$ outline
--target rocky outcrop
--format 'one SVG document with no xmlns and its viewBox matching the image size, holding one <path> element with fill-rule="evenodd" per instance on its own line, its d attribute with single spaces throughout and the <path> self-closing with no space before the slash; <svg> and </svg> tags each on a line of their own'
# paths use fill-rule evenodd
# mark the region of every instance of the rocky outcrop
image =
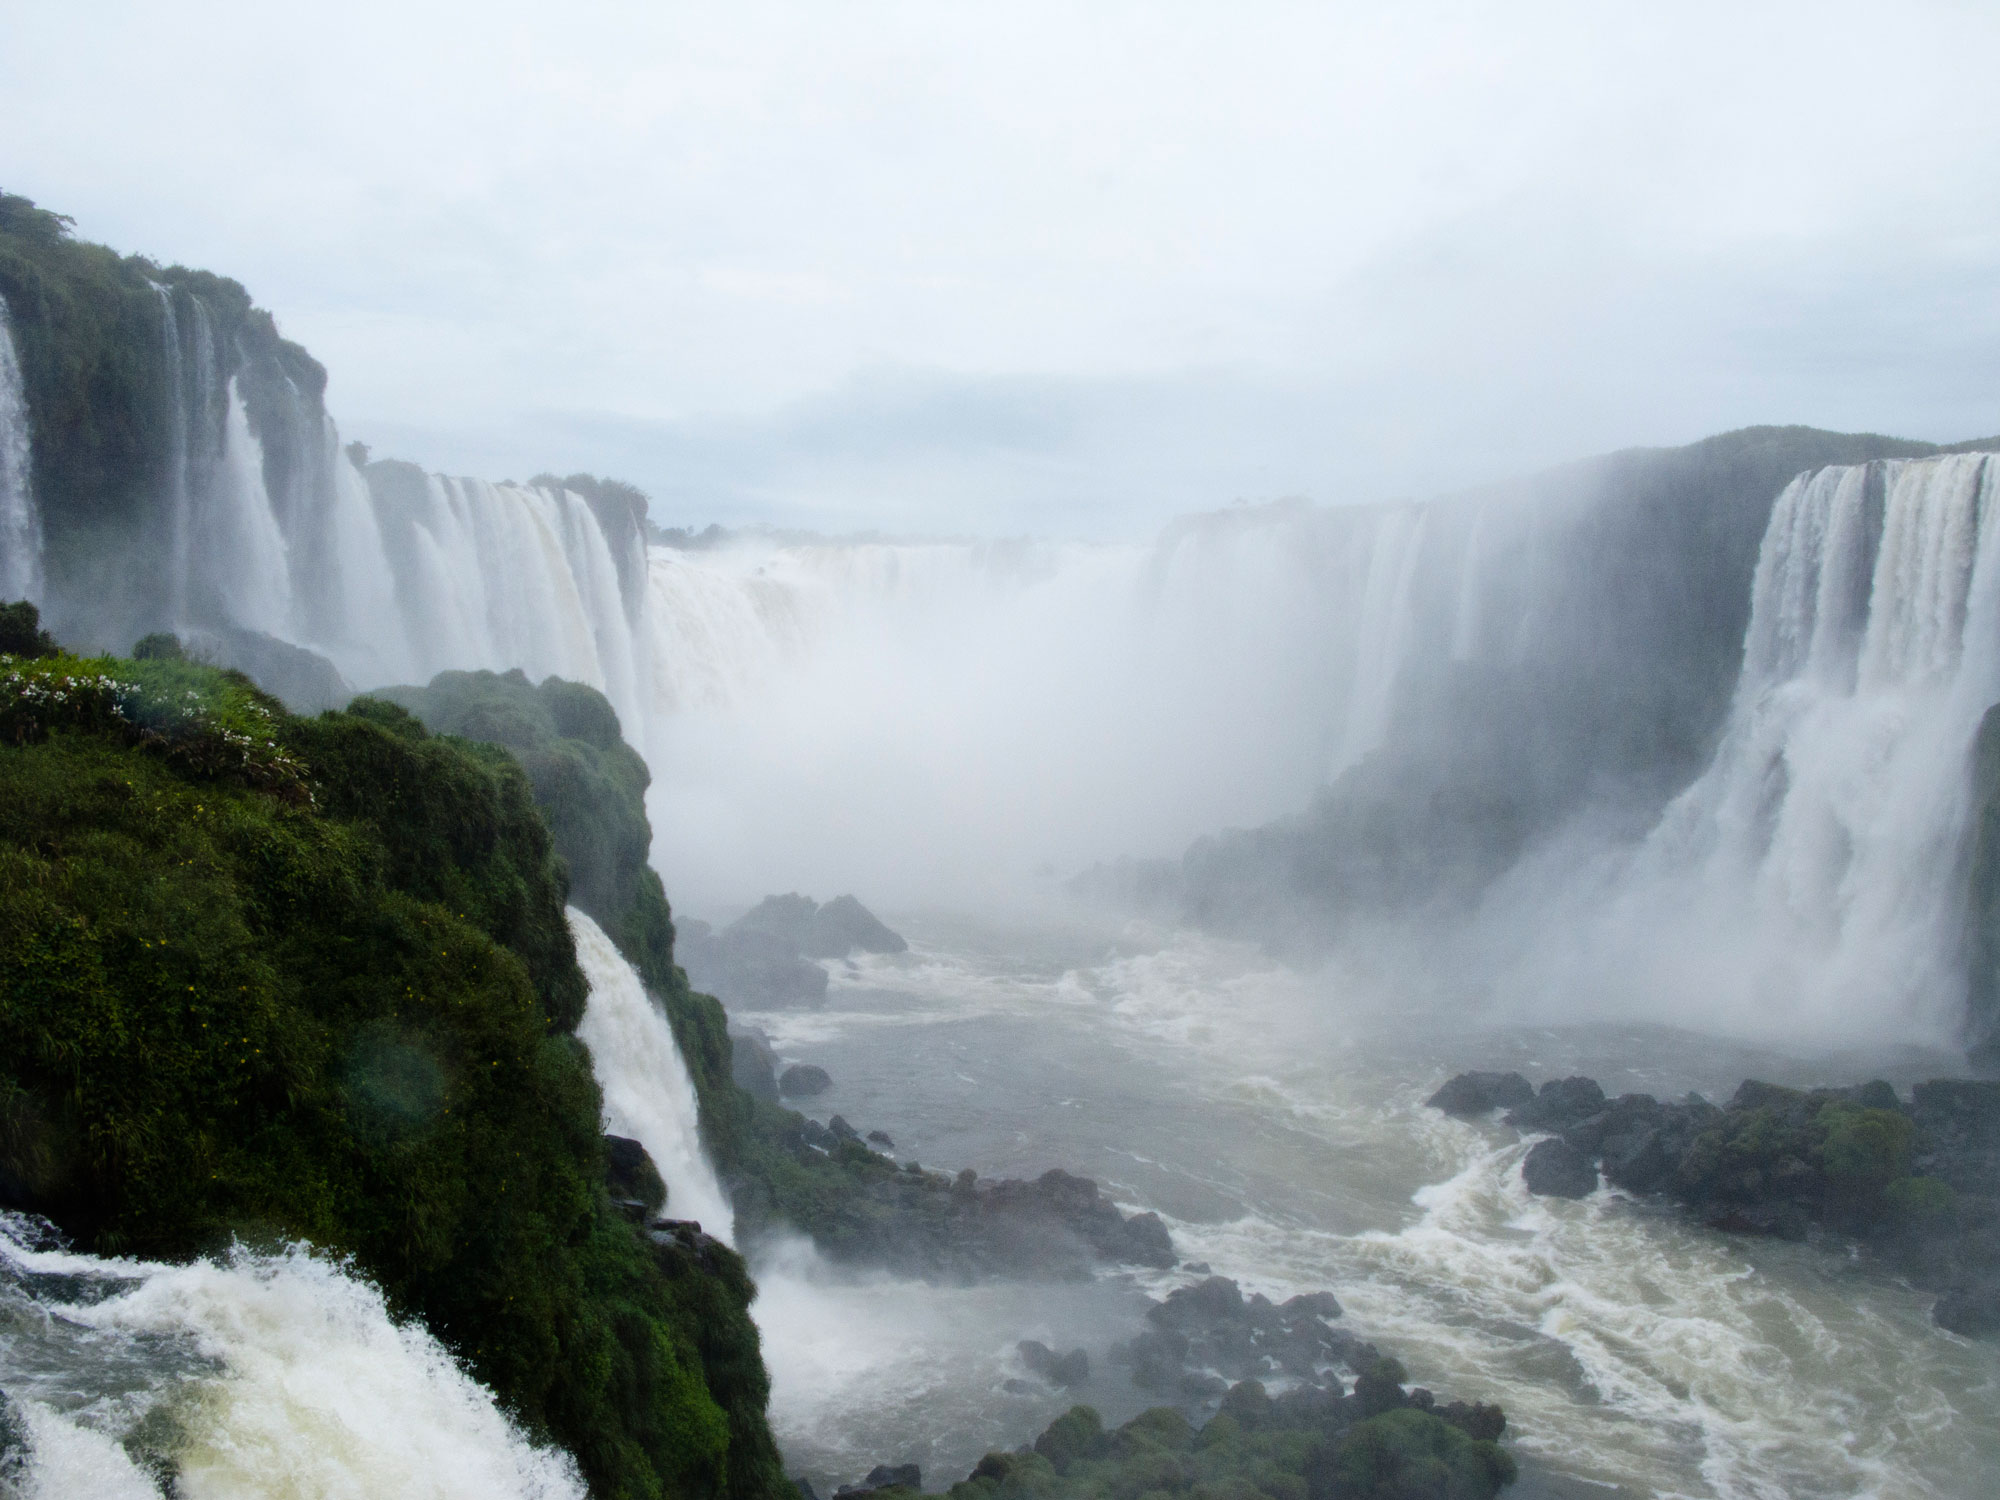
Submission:
<svg viewBox="0 0 2000 1500">
<path fill-rule="evenodd" d="M 907 1276 L 962 1285 L 995 1276 L 1045 1280 L 1084 1279 L 1106 1264 L 1171 1268 L 1177 1259 L 1169 1232 L 1155 1213 L 1123 1214 L 1092 1181 L 1054 1168 L 1033 1180 L 982 1180 L 970 1168 L 952 1176 L 895 1160 L 872 1149 L 860 1131 L 837 1114 L 825 1124 L 799 1117 L 791 1148 L 803 1158 L 840 1171 L 840 1191 L 823 1194 L 810 1215 L 794 1214 L 793 1225 L 808 1232 L 822 1252 L 841 1261 L 881 1266 Z"/>
<path fill-rule="evenodd" d="M 1246 1298 L 1237 1283 L 1225 1277 L 1213 1276 L 1175 1291 L 1148 1311 L 1148 1330 L 1110 1352 L 1111 1362 L 1129 1368 L 1134 1385 L 1152 1394 L 1197 1400 L 1219 1395 L 1231 1381 L 1283 1378 L 1341 1393 L 1338 1366 L 1357 1372 L 1374 1366 L 1380 1351 L 1331 1323 L 1343 1315 L 1338 1301 L 1328 1292 L 1302 1294 L 1277 1305 L 1259 1293 Z"/>
<path fill-rule="evenodd" d="M 1966 1334 L 2000 1332 L 2000 1082 L 1937 1080 L 1917 1085 L 1907 1103 L 1885 1081 L 1807 1091 L 1751 1080 L 1720 1108 L 1694 1094 L 1675 1102 L 1635 1093 L 1609 1099 L 1592 1079 L 1575 1077 L 1548 1082 L 1505 1117 L 1516 1129 L 1550 1136 L 1530 1149 L 1522 1169 L 1531 1192 L 1576 1198 L 1594 1189 L 1599 1168 L 1609 1185 L 1636 1194 L 1662 1194 L 1715 1230 L 1799 1240 L 1830 1236 L 1854 1245 L 1939 1296 L 1933 1315 L 1941 1325 Z M 1485 1074 L 1452 1079 L 1431 1101 L 1478 1100 Z"/>
<path fill-rule="evenodd" d="M 1027 1340 L 1017 1344 L 1017 1351 L 1025 1367 L 1051 1384 L 1065 1388 L 1083 1385 L 1090 1377 L 1090 1364 L 1087 1352 L 1082 1347 L 1060 1354 L 1037 1340 Z"/>
<path fill-rule="evenodd" d="M 1511 1108 L 1527 1104 L 1535 1098 L 1535 1090 L 1520 1073 L 1476 1072 L 1459 1074 L 1449 1081 L 1425 1102 L 1430 1106 L 1459 1118 L 1474 1118 L 1500 1108 Z"/>
<path fill-rule="evenodd" d="M 823 1004 L 830 979 L 823 967 L 805 958 L 791 941 L 777 933 L 737 924 L 718 932 L 698 919 L 682 918 L 677 925 L 676 957 L 686 971 L 690 985 L 697 991 L 714 995 L 729 1008 L 785 1009 Z"/>
<path fill-rule="evenodd" d="M 1523 1180 L 1529 1191 L 1537 1195 L 1580 1199 L 1595 1191 L 1598 1185 L 1597 1168 L 1589 1157 L 1559 1136 L 1538 1142 L 1529 1152 L 1522 1165 Z"/>
<path fill-rule="evenodd" d="M 808 1064 L 796 1064 L 786 1068 L 777 1083 L 778 1092 L 786 1097 L 812 1097 L 824 1092 L 831 1087 L 831 1077 L 824 1068 Z"/>
<path fill-rule="evenodd" d="M 718 933 L 707 924 L 683 919 L 679 932 L 679 957 L 695 988 L 712 993 L 731 1007 L 784 1008 L 822 1004 L 828 987 L 828 975 L 816 960 L 847 958 L 857 953 L 892 954 L 907 951 L 907 943 L 848 894 L 821 905 L 808 896 L 790 893 L 766 897 L 759 905 Z"/>
</svg>

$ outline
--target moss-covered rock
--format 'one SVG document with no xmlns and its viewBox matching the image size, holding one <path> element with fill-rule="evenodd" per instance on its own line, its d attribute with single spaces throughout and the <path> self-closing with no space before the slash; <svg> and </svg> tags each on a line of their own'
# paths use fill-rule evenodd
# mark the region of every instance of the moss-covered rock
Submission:
<svg viewBox="0 0 2000 1500">
<path fill-rule="evenodd" d="M 236 676 L 172 659 L 136 661 L 0 660 L 0 1190 L 10 1204 L 46 1214 L 90 1250 L 179 1259 L 226 1245 L 301 1240 L 352 1258 L 403 1314 L 422 1318 L 531 1430 L 571 1449 L 597 1494 L 766 1496 L 786 1493 L 763 1415 L 766 1387 L 742 1263 L 723 1248 L 653 1244 L 609 1203 L 598 1093 L 573 1030 L 586 993 L 567 934 L 563 872 L 522 770 L 501 751 L 431 737 L 414 721 L 345 713 L 295 720 Z"/>
</svg>

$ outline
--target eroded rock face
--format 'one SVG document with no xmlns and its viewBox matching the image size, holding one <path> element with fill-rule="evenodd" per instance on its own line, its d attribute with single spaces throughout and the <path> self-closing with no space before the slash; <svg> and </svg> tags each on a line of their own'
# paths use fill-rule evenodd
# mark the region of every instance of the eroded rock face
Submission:
<svg viewBox="0 0 2000 1500">
<path fill-rule="evenodd" d="M 755 1027 L 732 1027 L 729 1033 L 732 1043 L 732 1079 L 735 1084 L 757 1098 L 774 1103 L 781 1097 L 781 1083 L 776 1073 L 776 1055 L 765 1032 Z"/>
</svg>

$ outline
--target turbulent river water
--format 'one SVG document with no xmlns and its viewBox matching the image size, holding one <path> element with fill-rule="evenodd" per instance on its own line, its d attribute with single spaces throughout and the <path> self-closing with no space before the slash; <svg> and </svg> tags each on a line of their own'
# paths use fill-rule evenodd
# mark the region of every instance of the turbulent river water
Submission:
<svg viewBox="0 0 2000 1500">
<path fill-rule="evenodd" d="M 1444 1078 L 1468 1066 L 1518 1068 L 1534 1080 L 1582 1071 L 1618 1091 L 1725 1096 L 1747 1075 L 1800 1084 L 1887 1075 L 1900 1084 L 1951 1069 L 1947 1057 L 1792 1055 L 1655 1027 L 1480 1028 L 1396 1006 L 1379 976 L 1336 970 L 1304 977 L 1236 944 L 1145 927 L 1051 918 L 999 926 L 922 914 L 898 919 L 912 952 L 838 965 L 825 1009 L 748 1014 L 786 1057 L 825 1065 L 836 1084 L 813 1108 L 892 1135 L 898 1158 L 992 1175 L 1034 1175 L 1054 1164 L 1098 1178 L 1122 1204 L 1159 1210 L 1184 1256 L 1276 1297 L 1330 1287 L 1347 1307 L 1347 1324 L 1401 1357 L 1415 1380 L 1455 1397 L 1502 1402 L 1525 1473 L 1517 1495 L 1962 1497 L 1987 1493 L 2000 1465 L 2000 1346 L 1967 1342 L 1930 1325 L 1929 1298 L 1832 1248 L 1730 1238 L 1605 1190 L 1580 1203 L 1529 1197 L 1517 1170 L 1527 1144 L 1503 1125 L 1457 1123 L 1421 1105 Z M 984 1450 L 1025 1442 L 1072 1399 L 1024 1378 L 1014 1346 L 1026 1337 L 1090 1351 L 1093 1382 L 1080 1393 L 1113 1420 L 1150 1404 L 1103 1355 L 1133 1330 L 1138 1298 L 1187 1281 L 1185 1271 L 1108 1276 L 1086 1286 L 945 1288 L 835 1274 L 796 1249 L 762 1258 L 758 1315 L 774 1377 L 773 1421 L 792 1468 L 821 1485 L 850 1481 L 876 1462 L 919 1461 L 934 1489 L 964 1475 Z"/>
</svg>

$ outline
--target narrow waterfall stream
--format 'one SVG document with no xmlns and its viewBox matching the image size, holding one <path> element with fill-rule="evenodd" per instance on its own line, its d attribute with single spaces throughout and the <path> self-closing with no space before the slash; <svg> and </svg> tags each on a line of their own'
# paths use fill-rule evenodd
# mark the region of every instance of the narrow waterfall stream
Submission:
<svg viewBox="0 0 2000 1500">
<path fill-rule="evenodd" d="M 666 1017 L 645 991 L 642 981 L 602 929 L 586 914 L 573 907 L 567 911 L 580 965 L 590 985 L 590 996 L 577 1034 L 590 1051 L 593 1069 L 604 1095 L 607 1130 L 642 1143 L 669 1187 L 667 1213 L 673 1218 L 697 1220 L 708 1233 L 726 1242 L 734 1242 L 733 1212 L 701 1145 L 694 1087 Z"/>
</svg>

